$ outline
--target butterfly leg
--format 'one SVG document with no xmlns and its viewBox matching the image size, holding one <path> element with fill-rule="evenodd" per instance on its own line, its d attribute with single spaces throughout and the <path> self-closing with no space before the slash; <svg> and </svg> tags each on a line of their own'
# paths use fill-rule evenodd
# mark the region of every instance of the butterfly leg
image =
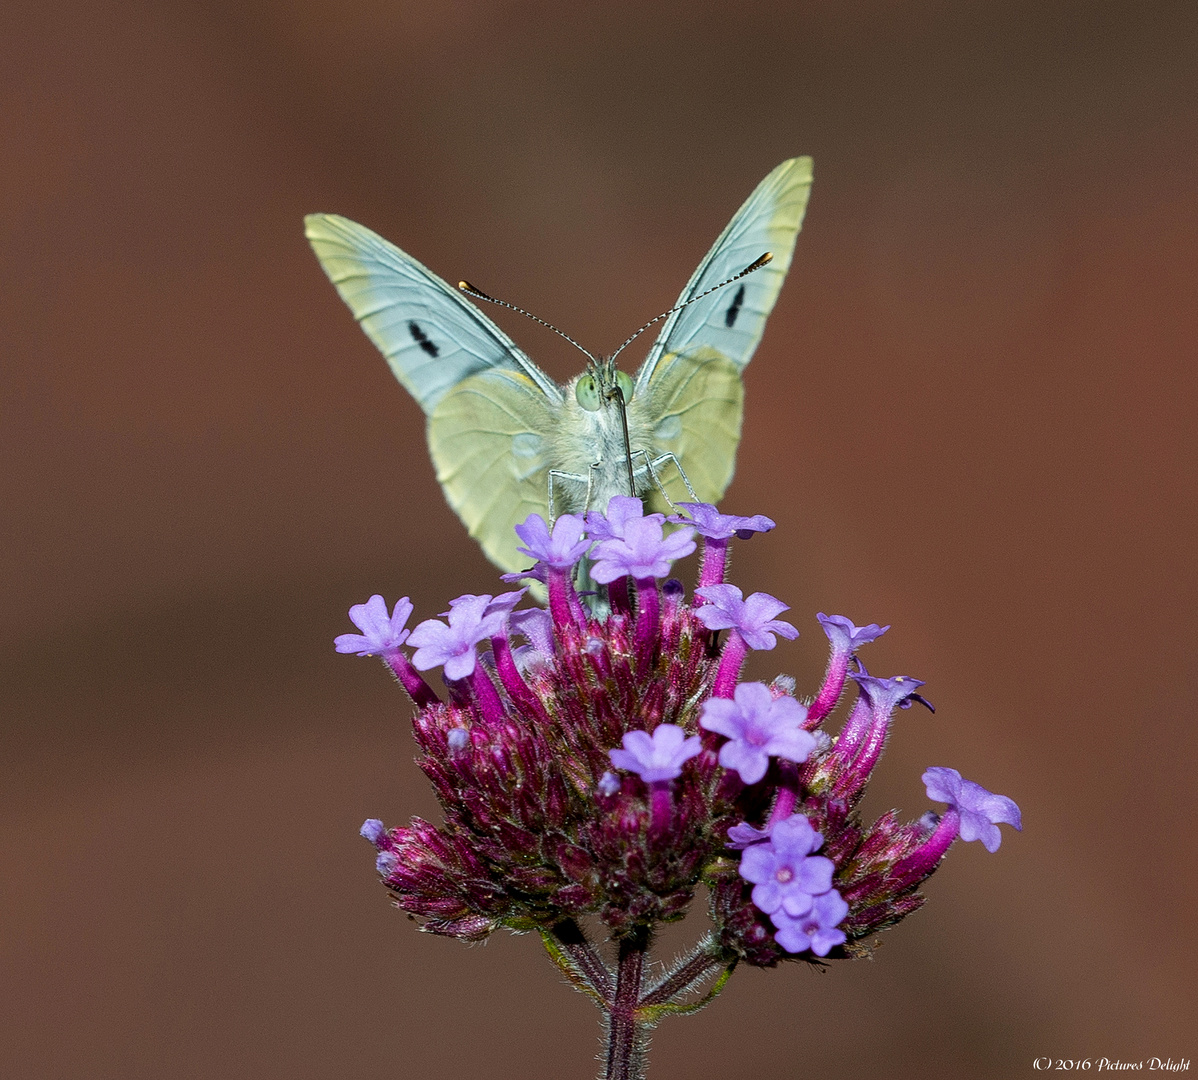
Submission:
<svg viewBox="0 0 1198 1080">
<path fill-rule="evenodd" d="M 644 461 L 643 469 L 648 471 L 653 483 L 666 501 L 672 508 L 676 509 L 675 505 L 668 495 L 658 471 L 663 466 L 669 463 L 673 464 L 677 471 L 693 501 L 697 502 L 701 501 L 692 486 L 676 456 L 672 453 L 665 453 L 655 459 L 650 459 L 646 451 L 638 450 L 633 453 L 633 457 L 642 457 Z"/>
<path fill-rule="evenodd" d="M 547 497 L 549 521 L 551 525 L 555 519 L 554 479 L 556 478 L 560 481 L 568 481 L 573 484 L 586 486 L 586 494 L 583 513 L 588 509 L 591 495 L 593 473 L 596 466 L 592 465 L 586 477 L 561 470 L 550 470 L 548 474 L 548 493 Z"/>
</svg>

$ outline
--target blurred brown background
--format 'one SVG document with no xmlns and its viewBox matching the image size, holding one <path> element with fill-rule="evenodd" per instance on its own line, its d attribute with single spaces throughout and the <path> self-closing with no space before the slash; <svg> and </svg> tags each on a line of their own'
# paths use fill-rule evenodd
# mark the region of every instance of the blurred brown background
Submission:
<svg viewBox="0 0 1198 1080">
<path fill-rule="evenodd" d="M 421 935 L 387 904 L 358 824 L 437 812 L 412 759 L 405 700 L 378 665 L 332 653 L 350 603 L 410 592 L 423 619 L 463 591 L 493 591 L 496 578 L 441 499 L 424 446 L 422 420 L 322 275 L 301 234 L 305 211 L 338 211 L 376 228 L 453 281 L 463 275 L 604 349 L 670 303 L 732 211 L 771 167 L 797 152 L 815 156 L 816 186 L 790 278 L 747 378 L 747 425 L 729 509 L 774 516 L 779 530 L 740 549 L 734 580 L 788 600 L 803 638 L 755 661 L 755 677 L 789 669 L 812 691 L 825 659 L 816 610 L 895 624 L 868 653 L 871 670 L 922 676 L 937 714 L 902 713 L 869 805 L 923 812 L 922 768 L 945 763 L 1020 802 L 1026 825 L 993 856 L 961 844 L 929 886 L 930 904 L 887 936 L 874 962 L 742 973 L 702 1016 L 667 1021 L 654 1038 L 654 1080 L 730 1071 L 756 1077 L 1025 1077 L 1035 1058 L 1195 1057 L 1194 341 L 1198 330 L 1198 5 L 1181 3 L 766 3 L 183 0 L 9 1 L 0 12 L 0 437 L 2 441 L 0 1075 L 23 1078 L 589 1077 L 598 1017 L 525 938 L 497 936 L 483 949 Z M 579 358 L 531 323 L 499 319 L 558 378 L 577 371 Z"/>
</svg>

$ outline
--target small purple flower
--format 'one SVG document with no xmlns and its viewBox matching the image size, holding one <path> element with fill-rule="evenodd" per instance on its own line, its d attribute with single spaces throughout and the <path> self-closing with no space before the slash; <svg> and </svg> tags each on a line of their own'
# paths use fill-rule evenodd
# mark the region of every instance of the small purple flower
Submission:
<svg viewBox="0 0 1198 1080">
<path fill-rule="evenodd" d="M 859 627 L 846 617 L 837 615 L 828 616 L 820 612 L 816 617 L 821 624 L 834 650 L 838 652 L 853 653 L 860 646 L 874 641 L 890 629 L 889 625 L 883 627 L 875 623 Z"/>
<path fill-rule="evenodd" d="M 676 779 L 681 773 L 683 764 L 702 750 L 700 736 L 686 736 L 684 729 L 676 725 L 665 723 L 658 725 L 651 736 L 645 731 L 629 731 L 623 737 L 623 748 L 608 751 L 613 767 L 636 773 L 648 784 Z"/>
<path fill-rule="evenodd" d="M 605 771 L 602 775 L 597 783 L 597 789 L 600 794 L 606 797 L 611 797 L 618 793 L 621 788 L 621 782 L 619 777 L 613 772 L 609 771 Z"/>
<path fill-rule="evenodd" d="M 776 522 L 762 514 L 749 517 L 721 514 L 714 505 L 703 503 L 684 503 L 676 504 L 689 511 L 691 517 L 676 515 L 667 518 L 672 523 L 691 525 L 703 537 L 715 540 L 726 540 L 735 535 L 741 539 L 748 539 L 756 532 L 766 532 L 775 528 Z"/>
<path fill-rule="evenodd" d="M 789 953 L 798 953 L 809 949 L 818 956 L 825 956 L 834 947 L 846 942 L 846 934 L 836 928 L 847 915 L 849 907 L 836 889 L 814 897 L 810 911 L 801 916 L 793 917 L 783 911 L 778 911 L 769 915 L 776 928 L 775 941 Z"/>
<path fill-rule="evenodd" d="M 470 738 L 468 729 L 464 727 L 454 727 L 449 730 L 446 735 L 446 742 L 449 749 L 454 751 L 463 749 L 469 744 Z"/>
<path fill-rule="evenodd" d="M 505 617 L 511 615 L 515 605 L 519 603 L 528 590 L 524 588 L 518 590 L 498 595 L 491 599 L 484 609 L 483 618 L 488 619 L 496 614 L 500 614 Z M 443 617 L 447 617 L 458 605 L 474 601 L 475 597 L 469 593 L 450 601 L 450 611 L 439 613 Z"/>
<path fill-rule="evenodd" d="M 596 582 L 608 584 L 626 575 L 639 580 L 664 577 L 669 573 L 671 562 L 695 551 L 692 529 L 681 529 L 665 538 L 660 514 L 645 518 L 630 518 L 624 522 L 624 535 L 599 542 L 596 549 L 596 559 L 590 574 Z"/>
<path fill-rule="evenodd" d="M 547 566 L 538 562 L 531 568 L 524 570 L 500 575 L 500 579 L 506 583 L 514 583 L 524 580 L 534 580 L 546 585 L 548 576 Z"/>
<path fill-rule="evenodd" d="M 739 683 L 732 699 L 710 698 L 704 704 L 699 723 L 701 727 L 727 737 L 729 741 L 720 748 L 719 761 L 724 768 L 738 772 L 744 784 L 755 784 L 765 776 L 771 756 L 779 756 L 796 763 L 805 762 L 816 744 L 815 736 L 801 729 L 808 713 L 806 707 L 790 696 L 774 698 L 765 683 Z"/>
<path fill-rule="evenodd" d="M 534 649 L 547 658 L 553 656 L 554 648 L 552 618 L 546 610 L 539 608 L 530 608 L 512 613 L 509 620 L 512 629 L 526 637 Z"/>
<path fill-rule="evenodd" d="M 407 596 L 397 601 L 392 614 L 388 617 L 386 604 L 382 596 L 376 594 L 365 603 L 352 606 L 349 610 L 349 619 L 361 630 L 363 634 L 343 634 L 334 639 L 336 651 L 343 654 L 354 653 L 360 656 L 379 655 L 385 652 L 397 650 L 409 637 L 410 631 L 404 629 L 414 607 Z"/>
<path fill-rule="evenodd" d="M 538 514 L 531 514 L 523 524 L 515 526 L 516 533 L 527 546 L 518 548 L 520 552 L 554 569 L 564 570 L 573 567 L 590 548 L 592 541 L 584 537 L 585 523 L 581 515 L 563 514 L 555 519 L 551 533 L 547 522 Z"/>
<path fill-rule="evenodd" d="M 813 898 L 830 890 L 835 866 L 829 858 L 810 854 L 822 845 L 823 839 L 803 814 L 796 814 L 772 826 L 769 842 L 746 846 L 742 855 L 739 872 L 741 877 L 755 885 L 751 899 L 757 908 L 770 915 L 780 911 L 795 917 L 805 915 L 811 911 Z"/>
<path fill-rule="evenodd" d="M 907 676 L 900 676 L 884 679 L 865 674 L 849 673 L 849 677 L 857 682 L 876 713 L 889 714 L 895 707 L 908 708 L 912 699 L 924 700 L 917 694 L 918 688 L 924 685 L 923 681 Z"/>
<path fill-rule="evenodd" d="M 963 779 L 959 771 L 946 767 L 930 767 L 922 776 L 929 798 L 935 801 L 948 803 L 960 815 L 960 836 L 965 841 L 981 840 L 986 850 L 992 853 L 999 848 L 1002 839 L 997 823 L 1006 823 L 1021 831 L 1021 813 L 1016 803 L 1007 797 L 991 793 L 975 782 Z"/>
<path fill-rule="evenodd" d="M 738 587 L 728 584 L 716 584 L 697 589 L 695 594 L 708 602 L 697 609 L 695 615 L 710 630 L 736 629 L 750 648 L 761 650 L 773 649 L 776 645 L 775 633 L 792 640 L 798 636 L 798 631 L 791 623 L 773 618 L 789 607 L 768 594 L 757 592 L 744 599 L 742 591 Z"/>
<path fill-rule="evenodd" d="M 769 829 L 759 829 L 744 822 L 732 826 L 726 831 L 730 841 L 724 847 L 735 850 L 741 850 L 768 839 L 770 834 Z"/>
<path fill-rule="evenodd" d="M 493 600 L 490 594 L 474 595 L 467 594 L 452 602 L 448 617 L 448 626 L 436 619 L 425 620 L 412 630 L 409 643 L 417 648 L 411 659 L 414 667 L 422 671 L 444 664 L 445 677 L 452 680 L 465 679 L 473 673 L 476 661 L 475 646 L 481 641 L 500 631 L 507 616 L 507 609 L 490 610 Z"/>
<path fill-rule="evenodd" d="M 606 513 L 595 511 L 589 511 L 586 516 L 586 525 L 588 534 L 593 541 L 624 539 L 627 522 L 643 518 L 664 524 L 665 518 L 663 514 L 644 515 L 642 499 L 626 496 L 613 496 L 609 501 Z"/>
<path fill-rule="evenodd" d="M 378 819 L 367 819 L 360 828 L 360 835 L 377 847 L 386 836 L 386 829 L 382 821 Z"/>
</svg>

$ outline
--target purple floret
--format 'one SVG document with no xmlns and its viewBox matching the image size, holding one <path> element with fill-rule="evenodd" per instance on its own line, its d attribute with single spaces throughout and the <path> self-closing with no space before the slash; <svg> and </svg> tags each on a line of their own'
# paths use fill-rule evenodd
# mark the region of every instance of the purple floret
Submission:
<svg viewBox="0 0 1198 1080">
<path fill-rule="evenodd" d="M 386 836 L 386 829 L 382 821 L 378 819 L 367 819 L 363 824 L 359 831 L 361 836 L 365 838 L 377 847 Z"/>
<path fill-rule="evenodd" d="M 516 533 L 526 546 L 517 549 L 522 553 L 553 569 L 562 570 L 572 568 L 590 548 L 592 541 L 584 537 L 585 523 L 581 516 L 569 514 L 560 515 L 554 522 L 552 532 L 544 519 L 538 514 L 531 514 L 523 524 L 515 526 Z"/>
<path fill-rule="evenodd" d="M 929 799 L 947 803 L 956 810 L 960 818 L 960 837 L 966 841 L 980 840 L 991 854 L 999 848 L 1002 839 L 997 823 L 1005 823 L 1021 831 L 1021 813 L 1016 803 L 1010 798 L 992 793 L 975 782 L 963 779 L 959 771 L 946 767 L 930 767 L 922 776 Z"/>
<path fill-rule="evenodd" d="M 636 773 L 648 784 L 676 779 L 681 773 L 683 764 L 702 750 L 700 736 L 686 736 L 684 729 L 674 724 L 659 724 L 651 736 L 645 731 L 629 731 L 623 737 L 623 748 L 608 751 L 613 767 Z"/>
<path fill-rule="evenodd" d="M 834 947 L 846 942 L 846 934 L 836 928 L 848 914 L 849 906 L 835 889 L 814 897 L 810 910 L 802 916 L 794 917 L 783 911 L 774 912 L 770 917 L 776 928 L 775 939 L 780 946 L 790 953 L 798 953 L 809 949 L 818 956 L 825 956 Z"/>
<path fill-rule="evenodd" d="M 846 617 L 837 615 L 828 616 L 821 612 L 816 617 L 821 624 L 834 650 L 838 652 L 853 653 L 860 646 L 874 641 L 890 629 L 889 625 L 883 626 L 873 623 L 859 627 Z"/>
<path fill-rule="evenodd" d="M 816 745 L 815 736 L 801 729 L 807 715 L 807 708 L 790 696 L 774 698 L 765 683 L 739 683 L 732 699 L 712 698 L 705 702 L 699 723 L 701 727 L 727 737 L 729 741 L 720 748 L 719 761 L 724 768 L 737 772 L 744 784 L 755 784 L 765 776 L 772 755 L 797 763 L 805 762 Z"/>
<path fill-rule="evenodd" d="M 813 898 L 830 890 L 835 866 L 829 858 L 810 854 L 822 845 L 823 839 L 803 814 L 797 814 L 775 824 L 771 830 L 769 842 L 747 846 L 742 855 L 739 872 L 741 877 L 755 885 L 751 899 L 757 908 L 770 915 L 780 911 L 795 917 L 805 915 L 811 910 Z"/>
<path fill-rule="evenodd" d="M 616 539 L 623 539 L 628 522 L 642 518 L 664 524 L 665 518 L 663 513 L 644 515 L 642 499 L 625 496 L 613 496 L 609 501 L 606 513 L 591 511 L 586 514 L 587 532 L 591 539 L 597 541 Z"/>
<path fill-rule="evenodd" d="M 708 539 L 719 540 L 729 539 L 734 535 L 741 539 L 749 539 L 754 533 L 771 531 L 777 525 L 773 520 L 763 515 L 749 517 L 721 514 L 714 505 L 703 503 L 684 503 L 676 504 L 690 512 L 690 518 L 676 514 L 667 519 L 673 523 L 693 526 L 700 535 Z"/>
<path fill-rule="evenodd" d="M 690 554 L 696 549 L 692 529 L 678 530 L 667 537 L 663 535 L 661 514 L 645 518 L 630 518 L 625 521 L 623 537 L 615 537 L 602 541 L 597 545 L 591 575 L 596 582 L 608 584 L 626 575 L 639 580 L 665 577 L 669 572 L 672 561 Z"/>
<path fill-rule="evenodd" d="M 365 603 L 352 606 L 349 610 L 349 619 L 361 630 L 362 634 L 343 634 L 334 639 L 336 651 L 343 654 L 355 653 L 360 656 L 378 655 L 398 649 L 408 638 L 410 633 L 405 627 L 414 607 L 407 596 L 397 601 L 392 614 L 388 617 L 386 604 L 382 596 L 376 594 Z"/>
<path fill-rule="evenodd" d="M 725 846 L 730 849 L 741 850 L 768 839 L 770 834 L 769 829 L 758 829 L 744 821 L 728 828 L 727 833 L 729 841 Z"/>
<path fill-rule="evenodd" d="M 426 620 L 413 629 L 408 642 L 417 648 L 411 659 L 414 667 L 421 671 L 443 665 L 446 678 L 453 680 L 464 679 L 473 673 L 476 661 L 475 646 L 481 641 L 500 631 L 508 616 L 509 609 L 502 605 L 497 609 L 493 608 L 493 598 L 490 594 L 475 595 L 467 594 L 452 602 L 447 625 L 435 619 Z"/>
<path fill-rule="evenodd" d="M 546 658 L 554 656 L 554 646 L 552 620 L 550 614 L 542 608 L 530 608 L 512 613 L 509 621 L 512 629 L 526 637 L 534 648 Z"/>
<path fill-rule="evenodd" d="M 888 715 L 895 707 L 908 707 L 912 699 L 924 700 L 917 694 L 918 688 L 924 685 L 924 681 L 907 676 L 900 676 L 884 679 L 865 674 L 849 673 L 849 677 L 855 680 L 861 688 L 876 713 Z"/>
<path fill-rule="evenodd" d="M 716 584 L 697 589 L 695 594 L 708 602 L 696 610 L 695 615 L 710 630 L 736 629 L 749 647 L 758 650 L 769 650 L 776 646 L 775 633 L 792 640 L 798 636 L 798 630 L 791 624 L 773 617 L 788 609 L 788 605 L 765 593 L 753 593 L 746 600 L 738 587 L 728 584 Z"/>
</svg>

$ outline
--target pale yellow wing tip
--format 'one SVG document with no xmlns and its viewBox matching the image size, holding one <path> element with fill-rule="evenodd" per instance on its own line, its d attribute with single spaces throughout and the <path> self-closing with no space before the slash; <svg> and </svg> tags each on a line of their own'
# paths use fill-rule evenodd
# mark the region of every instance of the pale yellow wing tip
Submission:
<svg viewBox="0 0 1198 1080">
<path fill-rule="evenodd" d="M 358 230 L 363 228 L 340 215 L 324 213 L 312 213 L 304 216 L 305 237 L 310 241 L 329 239 L 337 234 L 337 226 L 355 226 Z"/>
<path fill-rule="evenodd" d="M 780 168 L 797 171 L 794 179 L 802 181 L 811 181 L 813 177 L 813 158 L 807 154 L 786 160 Z"/>
</svg>

